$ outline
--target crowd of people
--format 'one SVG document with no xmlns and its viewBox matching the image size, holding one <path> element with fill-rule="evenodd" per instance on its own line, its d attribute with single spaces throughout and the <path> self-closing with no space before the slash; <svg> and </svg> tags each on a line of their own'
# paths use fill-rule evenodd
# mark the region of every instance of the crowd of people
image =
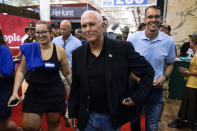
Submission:
<svg viewBox="0 0 197 131">
<path fill-rule="evenodd" d="M 168 79 L 172 72 L 177 55 L 175 42 L 171 35 L 171 26 L 162 22 L 161 12 L 159 8 L 153 5 L 146 8 L 145 13 L 144 23 L 140 23 L 138 29 L 135 33 L 131 34 L 128 26 L 124 26 L 121 30 L 122 34 L 114 34 L 111 32 L 107 32 L 108 25 L 108 21 L 106 17 L 102 17 L 100 13 L 90 10 L 85 11 L 81 17 L 81 27 L 72 31 L 72 25 L 70 21 L 66 20 L 61 21 L 61 23 L 55 22 L 51 24 L 45 21 L 31 22 L 25 30 L 26 35 L 23 37 L 20 51 L 17 55 L 12 57 L 11 53 L 5 42 L 0 27 L 0 58 L 5 58 L 0 60 L 0 102 L 0 130 L 11 131 L 42 131 L 41 122 L 43 115 L 45 115 L 49 131 L 61 131 L 60 120 L 63 115 L 66 121 L 66 126 L 71 126 L 74 130 L 76 127 L 81 131 L 120 131 L 120 127 L 124 124 L 130 121 L 132 131 L 141 131 L 140 124 L 140 116 L 143 109 L 145 116 L 145 131 L 157 131 L 168 94 Z M 179 72 L 188 77 L 187 83 L 183 100 L 179 113 L 179 118 L 169 124 L 169 127 L 175 128 L 186 127 L 193 129 L 197 129 L 197 116 L 196 112 L 197 108 L 197 87 L 196 83 L 197 69 L 196 57 L 197 45 L 197 33 L 189 36 L 190 40 L 188 49 L 193 51 L 190 69 L 180 69 Z M 7 106 L 15 100 L 22 100 L 23 104 L 22 110 L 23 112 L 22 128 L 17 127 L 15 123 L 9 120 L 11 113 L 11 108 Z M 14 75 L 14 64 L 13 59 L 21 59 L 20 64 L 17 71 Z M 18 90 L 22 87 L 23 96 L 19 98 Z M 183 53 L 182 48 L 178 53 L 180 57 Z M 68 100 L 65 99 L 68 94 Z"/>
</svg>

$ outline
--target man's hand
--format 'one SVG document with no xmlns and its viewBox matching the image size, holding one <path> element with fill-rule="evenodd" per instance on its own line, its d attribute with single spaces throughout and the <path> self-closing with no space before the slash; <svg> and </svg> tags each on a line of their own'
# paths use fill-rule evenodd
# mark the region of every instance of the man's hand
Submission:
<svg viewBox="0 0 197 131">
<path fill-rule="evenodd" d="M 76 127 L 76 120 L 78 119 L 74 118 L 69 118 L 69 121 L 70 127 L 75 129 Z"/>
<path fill-rule="evenodd" d="M 136 76 L 132 71 L 130 74 L 130 78 L 134 79 L 139 85 L 140 82 L 140 78 Z"/>
<path fill-rule="evenodd" d="M 158 86 L 163 85 L 164 81 L 165 83 L 166 77 L 164 75 L 160 77 L 153 81 L 153 86 Z"/>
<path fill-rule="evenodd" d="M 122 104 L 126 106 L 134 106 L 135 104 L 130 98 L 130 97 L 123 99 Z"/>
</svg>

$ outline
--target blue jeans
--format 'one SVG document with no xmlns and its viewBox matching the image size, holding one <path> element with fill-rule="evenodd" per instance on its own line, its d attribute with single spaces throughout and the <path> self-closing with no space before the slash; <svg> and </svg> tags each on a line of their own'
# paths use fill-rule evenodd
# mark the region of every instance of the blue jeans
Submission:
<svg viewBox="0 0 197 131">
<path fill-rule="evenodd" d="M 116 129 L 113 129 L 111 123 L 111 121 L 109 117 L 103 114 L 99 114 L 94 112 L 90 112 L 89 117 L 88 123 L 85 129 L 83 130 L 86 131 L 120 131 L 120 128 Z"/>
<path fill-rule="evenodd" d="M 161 87 L 154 87 L 154 88 L 150 95 L 145 103 L 144 109 L 145 113 L 145 127 L 146 131 L 158 131 L 158 122 L 160 121 L 160 117 L 162 108 L 163 96 L 163 88 Z"/>
</svg>

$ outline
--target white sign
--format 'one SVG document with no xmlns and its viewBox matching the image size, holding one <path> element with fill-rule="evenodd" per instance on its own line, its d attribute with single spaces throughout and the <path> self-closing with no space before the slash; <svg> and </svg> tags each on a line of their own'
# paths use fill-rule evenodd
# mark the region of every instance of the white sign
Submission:
<svg viewBox="0 0 197 131">
<path fill-rule="evenodd" d="M 114 6 L 112 7 L 120 6 L 130 6 L 128 5 L 133 6 L 138 6 L 147 5 L 148 4 L 147 0 L 102 0 L 102 5 L 105 6 Z"/>
</svg>

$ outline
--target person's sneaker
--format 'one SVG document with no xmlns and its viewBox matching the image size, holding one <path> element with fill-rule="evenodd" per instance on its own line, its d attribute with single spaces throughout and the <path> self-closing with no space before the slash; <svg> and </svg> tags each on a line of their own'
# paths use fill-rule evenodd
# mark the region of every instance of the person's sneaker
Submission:
<svg viewBox="0 0 197 131">
<path fill-rule="evenodd" d="M 188 126 L 187 123 L 178 119 L 175 120 L 170 123 L 168 123 L 168 126 L 172 128 L 180 128 L 178 129 L 182 128 L 186 128 Z"/>
</svg>

